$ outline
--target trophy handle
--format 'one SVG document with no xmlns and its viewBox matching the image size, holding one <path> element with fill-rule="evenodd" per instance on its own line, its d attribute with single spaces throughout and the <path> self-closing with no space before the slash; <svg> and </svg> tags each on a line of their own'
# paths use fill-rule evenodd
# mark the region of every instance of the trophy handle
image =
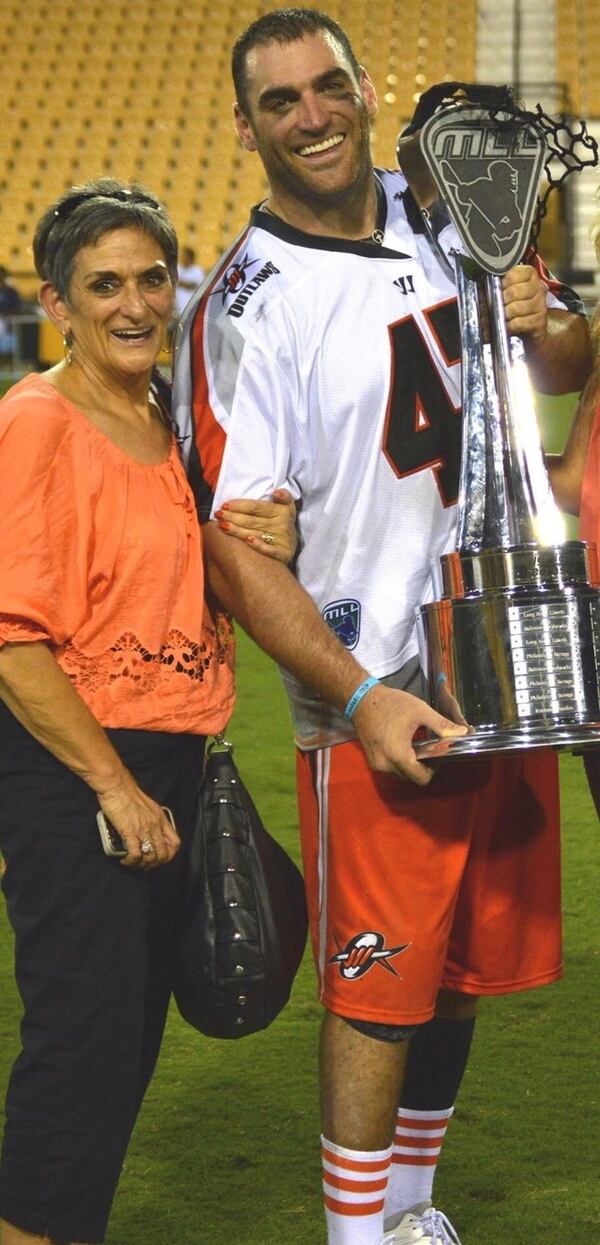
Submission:
<svg viewBox="0 0 600 1245">
<path fill-rule="evenodd" d="M 486 272 L 482 286 L 478 279 L 480 271 L 469 257 L 457 252 L 454 257 L 462 344 L 463 444 L 460 481 L 457 548 L 469 554 L 487 548 L 532 544 L 550 545 L 564 540 L 564 525 L 552 494 L 540 442 L 534 402 L 522 340 L 508 335 L 500 277 Z M 490 327 L 490 343 L 483 343 L 479 298 L 485 297 Z"/>
<path fill-rule="evenodd" d="M 465 552 L 476 552 L 485 547 L 507 546 L 510 542 L 509 505 L 504 469 L 499 397 L 496 388 L 494 366 L 490 345 L 484 345 L 480 315 L 477 274 L 479 270 L 467 256 L 456 251 L 454 257 L 462 348 L 462 383 L 463 443 L 459 492 L 457 548 Z"/>
<path fill-rule="evenodd" d="M 508 334 L 500 277 L 487 273 L 485 280 L 486 297 L 489 307 L 496 390 L 500 405 L 505 466 L 505 474 L 511 487 L 510 526 L 510 544 L 519 545 L 533 542 L 544 546 L 564 541 L 564 524 L 553 496 L 540 442 L 534 399 L 522 340 Z"/>
</svg>

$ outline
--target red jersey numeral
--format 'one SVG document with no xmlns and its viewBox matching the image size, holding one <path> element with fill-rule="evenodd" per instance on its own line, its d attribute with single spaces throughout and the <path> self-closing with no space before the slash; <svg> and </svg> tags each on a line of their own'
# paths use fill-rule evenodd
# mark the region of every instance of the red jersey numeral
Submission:
<svg viewBox="0 0 600 1245">
<path fill-rule="evenodd" d="M 454 505 L 458 496 L 462 440 L 461 408 L 453 406 L 442 382 L 437 365 L 426 338 L 413 317 L 409 316 L 389 326 L 392 354 L 392 373 L 383 442 L 384 453 L 399 478 L 428 469 L 433 469 L 443 505 Z M 456 299 L 425 312 L 432 335 L 436 338 L 448 367 L 460 361 L 460 338 Z"/>
</svg>

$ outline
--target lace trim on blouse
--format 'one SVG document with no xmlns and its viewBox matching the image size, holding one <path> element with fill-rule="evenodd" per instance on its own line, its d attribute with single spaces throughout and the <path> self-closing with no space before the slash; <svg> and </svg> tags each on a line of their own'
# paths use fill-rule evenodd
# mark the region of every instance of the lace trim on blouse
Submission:
<svg viewBox="0 0 600 1245">
<path fill-rule="evenodd" d="M 151 692 L 156 685 L 164 680 L 164 667 L 170 674 L 180 674 L 197 683 L 202 683 L 210 666 L 215 660 L 222 665 L 227 659 L 227 644 L 225 636 L 217 631 L 200 644 L 193 642 L 177 629 L 169 632 L 166 640 L 157 652 L 148 651 L 132 631 L 123 633 L 111 648 L 99 657 L 92 657 L 71 648 L 63 650 L 60 656 L 60 665 L 79 687 L 87 687 L 91 692 L 125 678 L 140 693 Z"/>
<path fill-rule="evenodd" d="M 172 629 L 158 651 L 148 650 L 131 630 L 124 632 L 106 652 L 97 656 L 87 654 L 69 644 L 56 648 L 54 652 L 63 670 L 77 686 L 92 692 L 125 679 L 140 694 L 151 692 L 159 682 L 164 685 L 165 673 L 182 675 L 197 683 L 202 683 L 211 664 L 224 665 L 230 661 L 233 638 L 233 629 L 226 615 L 218 614 L 214 627 L 206 630 L 206 640 L 200 643 L 193 642 L 178 629 Z M 8 642 L 22 642 L 26 630 L 29 639 L 39 632 L 40 638 L 47 638 L 42 628 L 35 624 L 18 619 L 12 620 L 5 615 L 2 619 L 2 630 Z"/>
</svg>

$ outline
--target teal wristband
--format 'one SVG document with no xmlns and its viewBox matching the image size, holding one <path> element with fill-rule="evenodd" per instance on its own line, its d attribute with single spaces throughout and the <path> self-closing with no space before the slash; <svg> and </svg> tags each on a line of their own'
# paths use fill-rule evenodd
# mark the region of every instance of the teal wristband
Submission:
<svg viewBox="0 0 600 1245">
<path fill-rule="evenodd" d="M 358 687 L 350 698 L 344 710 L 344 716 L 351 720 L 355 711 L 362 700 L 372 687 L 378 683 L 378 679 L 371 676 L 363 681 Z"/>
</svg>

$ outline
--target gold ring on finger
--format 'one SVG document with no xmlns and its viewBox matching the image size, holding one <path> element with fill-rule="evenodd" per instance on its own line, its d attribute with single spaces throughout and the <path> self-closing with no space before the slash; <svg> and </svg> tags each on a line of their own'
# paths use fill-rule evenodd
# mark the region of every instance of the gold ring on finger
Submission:
<svg viewBox="0 0 600 1245">
<path fill-rule="evenodd" d="M 141 853 L 144 855 L 148 855 L 154 853 L 154 847 L 151 841 L 147 839 L 142 840 L 140 845 Z"/>
<path fill-rule="evenodd" d="M 261 538 L 263 542 L 269 545 L 273 545 L 275 542 L 275 538 L 273 534 L 269 531 L 261 532 Z"/>
</svg>

